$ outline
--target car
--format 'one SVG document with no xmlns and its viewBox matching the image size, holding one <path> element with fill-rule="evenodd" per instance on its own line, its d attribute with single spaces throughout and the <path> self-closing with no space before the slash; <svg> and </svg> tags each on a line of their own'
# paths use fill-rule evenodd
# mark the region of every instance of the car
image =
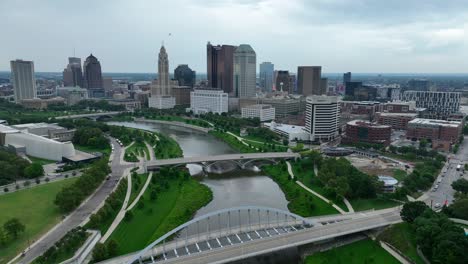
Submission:
<svg viewBox="0 0 468 264">
<path fill-rule="evenodd" d="M 436 190 L 439 186 L 439 184 L 436 184 L 435 186 Z"/>
<path fill-rule="evenodd" d="M 438 189 L 434 188 L 433 187 L 432 192 L 436 192 L 437 190 Z"/>
<path fill-rule="evenodd" d="M 441 206 L 441 204 L 440 203 L 436 203 L 434 207 L 436 208 L 440 208 Z"/>
</svg>

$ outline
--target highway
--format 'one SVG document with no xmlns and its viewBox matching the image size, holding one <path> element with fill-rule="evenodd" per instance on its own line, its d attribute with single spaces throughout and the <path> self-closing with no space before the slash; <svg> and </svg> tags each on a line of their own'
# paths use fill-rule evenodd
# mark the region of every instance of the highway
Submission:
<svg viewBox="0 0 468 264">
<path fill-rule="evenodd" d="M 452 182 L 457 180 L 461 178 L 461 174 L 465 179 L 468 179 L 467 172 L 463 175 L 461 171 L 456 170 L 457 165 L 462 164 L 468 163 L 468 137 L 465 137 L 464 141 L 460 146 L 458 153 L 450 156 L 452 156 L 441 171 L 440 175 L 438 177 L 435 181 L 430 191 L 425 194 L 420 200 L 424 200 L 430 207 L 432 200 L 432 207 L 436 210 L 435 205 L 438 204 L 443 205 L 446 200 L 448 204 L 453 202 L 455 192 L 451 186 Z M 436 184 L 440 185 L 439 186 L 436 191 L 433 191 Z M 437 183 L 440 178 L 441 182 Z"/>
<path fill-rule="evenodd" d="M 42 254 L 65 235 L 70 230 L 79 226 L 88 219 L 89 216 L 102 204 L 109 194 L 113 191 L 117 184 L 119 179 L 124 175 L 124 171 L 132 167 L 131 165 L 121 165 L 121 161 L 119 157 L 121 156 L 122 149 L 114 139 L 111 139 L 111 142 L 114 146 L 114 159 L 112 159 L 111 167 L 112 171 L 111 177 L 109 180 L 105 180 L 103 184 L 85 201 L 73 212 L 46 234 L 32 245 L 25 253 L 24 257 L 19 259 L 18 263 L 29 263 Z"/>
<path fill-rule="evenodd" d="M 354 213 L 343 215 L 338 215 L 308 218 L 320 222 L 330 222 L 330 224 L 314 227 L 280 235 L 246 242 L 220 248 L 220 247 L 200 252 L 169 259 L 157 263 L 225 263 L 253 256 L 267 253 L 291 247 L 302 245 L 348 234 L 364 231 L 391 224 L 401 222 L 399 211 L 399 207 L 394 208 L 372 211 Z M 121 256 L 101 262 L 101 264 L 122 264 L 127 263 L 135 257 L 137 252 Z M 165 245 L 166 253 L 177 247 L 177 243 L 174 241 Z M 153 252 L 162 252 L 162 246 L 157 246 Z M 152 251 L 148 251 L 144 258 L 148 258 Z M 178 245 L 184 245 L 182 240 Z M 200 234 L 203 240 L 204 235 Z"/>
</svg>

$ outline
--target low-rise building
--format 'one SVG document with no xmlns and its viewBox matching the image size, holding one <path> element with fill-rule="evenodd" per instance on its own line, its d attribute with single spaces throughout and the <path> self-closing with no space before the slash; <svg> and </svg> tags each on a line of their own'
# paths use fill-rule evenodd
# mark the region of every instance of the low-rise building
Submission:
<svg viewBox="0 0 468 264">
<path fill-rule="evenodd" d="M 56 90 L 57 96 L 61 97 L 65 99 L 65 103 L 70 106 L 79 103 L 80 101 L 88 99 L 88 90 L 83 88 L 77 87 L 58 87 Z"/>
<path fill-rule="evenodd" d="M 242 108 L 241 115 L 242 113 L 242 118 L 259 118 L 261 122 L 274 120 L 275 118 L 275 107 L 274 109 L 271 105 L 259 104 L 255 104 L 257 105 L 252 105 L 245 107 Z"/>
<path fill-rule="evenodd" d="M 26 108 L 32 109 L 36 109 L 40 110 L 42 109 L 46 109 L 51 105 L 58 105 L 63 104 L 65 103 L 65 99 L 61 97 L 54 97 L 56 98 L 46 99 L 41 99 L 37 98 L 29 99 L 25 99 L 21 100 L 21 105 Z"/>
<path fill-rule="evenodd" d="M 190 105 L 190 94 L 192 90 L 192 88 L 188 86 L 173 86 L 171 91 L 172 95 L 175 99 L 175 104 L 178 105 L 186 105 L 186 106 Z"/>
<path fill-rule="evenodd" d="M 354 120 L 346 123 L 346 131 L 343 137 L 342 141 L 345 143 L 362 143 L 381 144 L 388 145 L 391 140 L 391 127 L 387 125 L 381 125 L 362 120 Z"/>
<path fill-rule="evenodd" d="M 402 130 L 406 130 L 408 122 L 416 118 L 417 118 L 418 114 L 416 113 L 393 113 L 377 112 L 375 116 L 375 119 L 378 124 L 391 126 L 393 128 L 391 129 Z"/>
<path fill-rule="evenodd" d="M 174 97 L 170 96 L 152 96 L 148 98 L 148 105 L 150 108 L 163 109 L 170 109 L 174 108 L 175 104 L 176 104 L 175 99 Z"/>
<path fill-rule="evenodd" d="M 433 149 L 440 149 L 448 151 L 450 149 L 450 145 L 455 143 L 459 141 L 463 129 L 462 122 L 458 121 L 452 121 L 440 120 L 428 119 L 416 118 L 408 123 L 406 135 L 408 139 L 418 140 L 423 139 L 428 139 L 432 141 L 432 145 Z"/>
<path fill-rule="evenodd" d="M 35 135 L 40 136 L 62 142 L 72 141 L 75 131 L 74 129 L 70 130 L 66 128 L 60 126 L 56 124 L 42 123 L 29 123 L 27 124 L 23 124 L 15 125 L 11 126 L 12 128 L 27 132 Z"/>
<path fill-rule="evenodd" d="M 111 99 L 113 100 L 108 100 L 109 104 L 112 105 L 121 105 L 125 106 L 125 109 L 129 111 L 133 111 L 136 110 L 141 109 L 141 103 L 139 100 L 129 99 Z"/>
<path fill-rule="evenodd" d="M 61 142 L 51 139 L 30 133 L 24 130 L 20 130 L 4 125 L 0 125 L 0 145 L 18 151 L 25 152 L 25 154 L 36 157 L 50 160 L 61 161 L 65 157 L 74 157 L 76 154 L 73 144 L 69 141 L 65 142 Z"/>
<path fill-rule="evenodd" d="M 382 192 L 387 193 L 391 193 L 395 192 L 398 182 L 399 181 L 392 177 L 391 176 L 379 175 L 378 178 L 379 181 L 383 183 L 382 186 Z"/>
<path fill-rule="evenodd" d="M 191 92 L 190 99 L 190 108 L 186 109 L 189 111 L 193 111 L 195 114 L 216 113 L 220 114 L 223 113 L 228 112 L 228 94 L 221 90 L 215 89 L 196 89 Z"/>
<path fill-rule="evenodd" d="M 283 124 L 279 124 L 273 121 L 274 122 L 268 123 L 264 123 L 263 126 L 268 128 L 282 137 L 289 140 L 290 141 L 309 141 L 310 139 L 310 134 L 306 131 L 304 126 L 299 126 Z"/>
</svg>

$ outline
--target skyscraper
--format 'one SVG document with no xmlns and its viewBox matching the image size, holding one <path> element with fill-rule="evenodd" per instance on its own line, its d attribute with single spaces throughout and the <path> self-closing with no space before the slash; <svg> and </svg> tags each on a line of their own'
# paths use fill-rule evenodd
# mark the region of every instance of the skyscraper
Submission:
<svg viewBox="0 0 468 264">
<path fill-rule="evenodd" d="M 271 92 L 273 88 L 273 86 L 274 64 L 270 62 L 264 62 L 260 64 L 260 86 L 264 91 Z"/>
<path fill-rule="evenodd" d="M 343 76 L 343 84 L 346 85 L 346 83 L 351 81 L 351 72 L 346 72 L 348 73 L 344 73 Z"/>
<path fill-rule="evenodd" d="M 81 59 L 79 58 L 74 57 L 70 57 L 68 58 L 69 62 L 66 68 L 64 69 L 63 74 L 63 78 L 64 86 L 83 87 L 83 77 L 81 63 Z"/>
<path fill-rule="evenodd" d="M 255 97 L 256 93 L 256 54 L 250 45 L 246 44 L 241 44 L 234 52 L 234 86 L 235 96 L 241 98 L 251 98 Z"/>
<path fill-rule="evenodd" d="M 214 46 L 208 41 L 207 48 L 207 68 L 208 86 L 211 87 L 221 89 L 225 92 L 232 96 L 234 95 L 233 84 L 233 58 L 234 50 L 238 47 L 230 45 L 220 45 Z"/>
<path fill-rule="evenodd" d="M 318 96 L 315 95 L 306 97 L 306 112 L 305 129 L 310 135 L 311 141 L 327 141 L 335 139 L 339 134 L 339 118 L 340 120 L 339 111 L 338 98 L 335 96 Z"/>
<path fill-rule="evenodd" d="M 288 71 L 283 71 L 279 70 L 281 71 L 277 71 L 276 84 L 276 91 L 282 91 L 289 92 L 290 90 L 290 84 L 291 84 L 290 80 L 290 76 Z"/>
<path fill-rule="evenodd" d="M 21 100 L 26 99 L 32 99 L 36 97 L 36 85 L 34 67 L 34 62 L 32 61 L 15 60 L 10 62 L 11 70 L 11 82 L 13 86 L 14 92 L 14 96 L 16 103 L 21 103 Z"/>
<path fill-rule="evenodd" d="M 101 67 L 100 63 L 97 58 L 90 54 L 86 59 L 83 66 L 84 74 L 84 86 L 88 89 L 89 97 L 104 97 L 104 92 L 102 74 Z"/>
<path fill-rule="evenodd" d="M 298 93 L 305 96 L 314 95 L 322 95 L 321 86 L 321 66 L 298 66 L 298 78 L 297 85 Z"/>
<path fill-rule="evenodd" d="M 168 55 L 164 46 L 162 45 L 160 49 L 159 55 L 158 58 L 158 73 L 157 90 L 156 95 L 161 95 L 165 96 L 167 95 L 171 95 L 171 85 L 169 75 L 169 66 Z"/>
<path fill-rule="evenodd" d="M 178 85 L 181 86 L 188 86 L 193 88 L 195 84 L 196 73 L 186 64 L 182 64 L 177 66 L 177 67 L 174 71 L 174 79 L 178 80 Z"/>
<path fill-rule="evenodd" d="M 320 89 L 320 94 L 325 95 L 328 93 L 328 78 L 321 78 L 320 87 L 321 91 Z"/>
</svg>

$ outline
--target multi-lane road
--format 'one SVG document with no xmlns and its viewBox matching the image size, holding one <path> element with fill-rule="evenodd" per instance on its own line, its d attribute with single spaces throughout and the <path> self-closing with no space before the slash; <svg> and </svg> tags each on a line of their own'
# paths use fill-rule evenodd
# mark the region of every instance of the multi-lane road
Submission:
<svg viewBox="0 0 468 264">
<path fill-rule="evenodd" d="M 118 183 L 118 181 L 124 174 L 126 170 L 132 167 L 132 165 L 123 165 L 120 158 L 123 150 L 115 140 L 111 138 L 111 142 L 114 146 L 113 158 L 111 164 L 112 173 L 110 178 L 103 183 L 81 206 L 63 220 L 51 230 L 36 242 L 32 244 L 30 248 L 25 251 L 23 256 L 18 259 L 18 263 L 29 263 L 42 254 L 51 246 L 59 240 L 70 230 L 77 227 L 88 219 L 88 218 L 104 201 L 107 197 L 114 189 Z"/>
<path fill-rule="evenodd" d="M 453 197 L 455 192 L 451 186 L 452 182 L 453 182 L 463 177 L 468 180 L 467 172 L 463 174 L 463 167 L 465 163 L 468 163 L 468 137 L 465 138 L 461 145 L 457 154 L 451 155 L 448 161 L 445 165 L 437 179 L 435 181 L 429 192 L 425 194 L 422 198 L 430 207 L 431 203 L 434 209 L 438 209 L 440 204 L 442 207 L 446 201 L 449 204 L 453 202 Z M 462 170 L 458 171 L 456 170 L 458 164 L 461 164 Z M 438 185 L 437 189 L 434 188 Z"/>
</svg>

